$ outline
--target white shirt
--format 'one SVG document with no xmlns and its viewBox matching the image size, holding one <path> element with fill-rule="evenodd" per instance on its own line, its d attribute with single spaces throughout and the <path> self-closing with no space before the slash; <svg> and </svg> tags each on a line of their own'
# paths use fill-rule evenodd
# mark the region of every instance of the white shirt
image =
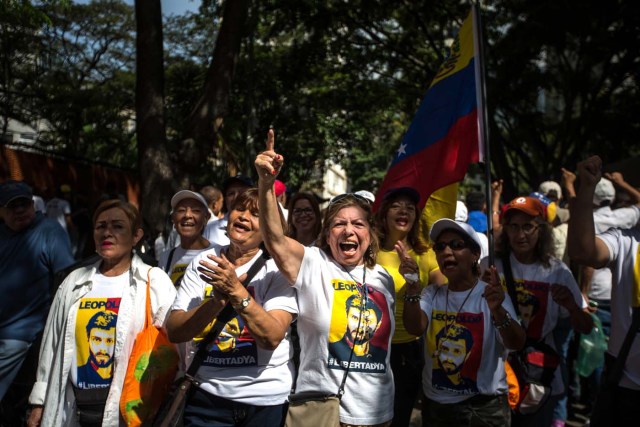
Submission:
<svg viewBox="0 0 640 427">
<path fill-rule="evenodd" d="M 300 366 L 296 386 L 296 393 L 310 391 L 336 394 L 344 374 L 341 364 L 347 362 L 340 358 L 336 346 L 345 334 L 347 326 L 347 304 L 349 297 L 362 294 L 355 282 L 362 282 L 364 269 L 361 265 L 348 272 L 320 249 L 315 247 L 305 247 L 304 257 L 295 284 L 297 290 L 300 313 L 297 320 L 301 349 Z M 382 317 L 369 342 L 369 354 L 352 359 L 345 387 L 345 392 L 340 403 L 340 422 L 357 425 L 375 425 L 391 420 L 393 416 L 394 383 L 390 363 L 391 340 L 395 329 L 394 309 L 395 303 L 395 292 L 393 278 L 377 264 L 373 269 L 367 269 L 366 278 L 369 300 L 379 308 Z"/>
<path fill-rule="evenodd" d="M 490 310 L 483 295 L 487 283 L 478 281 L 476 286 L 469 291 L 455 292 L 448 290 L 448 285 L 431 285 L 423 290 L 420 307 L 429 319 L 428 328 L 426 332 L 425 361 L 422 376 L 423 391 L 428 398 L 443 404 L 458 403 L 478 394 L 489 395 L 507 394 L 506 375 L 504 365 L 508 352 L 504 346 L 500 334 L 493 325 Z M 507 294 L 501 306 L 515 319 L 516 315 L 510 299 Z M 460 369 L 459 373 L 448 375 L 442 367 L 441 362 L 446 367 Z"/>
<path fill-rule="evenodd" d="M 640 284 L 634 280 L 634 274 L 640 277 L 638 256 L 640 236 L 640 229 L 636 228 L 627 230 L 611 229 L 597 237 L 605 243 L 609 251 L 610 259 L 608 267 L 611 269 L 613 281 L 611 299 L 611 325 L 608 352 L 615 357 L 619 354 L 621 347 L 632 321 L 632 309 L 631 302 L 634 296 L 634 286 L 640 291 Z M 640 333 L 637 332 L 626 361 L 620 386 L 640 391 Z"/>
<path fill-rule="evenodd" d="M 292 350 L 288 333 L 275 350 L 267 350 L 259 347 L 249 332 L 242 317 L 238 315 L 225 326 L 217 340 L 210 344 L 209 352 L 198 371 L 196 377 L 200 383 L 199 387 L 211 394 L 237 402 L 261 406 L 270 406 L 284 403 L 290 393 L 293 377 Z M 277 268 L 273 260 L 269 260 L 256 274 L 247 287 L 254 300 L 267 311 L 276 310 L 283 310 L 297 315 L 298 309 L 294 290 Z M 190 264 L 185 273 L 172 309 L 187 311 L 200 305 L 212 296 L 212 287 L 201 279 L 198 271 L 199 261 L 206 258 L 208 254 L 220 255 L 223 248 L 216 246 L 197 255 Z M 256 260 L 263 254 L 261 250 L 251 261 L 235 269 L 239 277 L 247 272 Z"/>
<path fill-rule="evenodd" d="M 203 235 L 208 241 L 219 246 L 228 246 L 230 243 L 227 233 L 228 217 L 228 212 L 224 217 L 214 221 L 207 223 Z"/>
</svg>

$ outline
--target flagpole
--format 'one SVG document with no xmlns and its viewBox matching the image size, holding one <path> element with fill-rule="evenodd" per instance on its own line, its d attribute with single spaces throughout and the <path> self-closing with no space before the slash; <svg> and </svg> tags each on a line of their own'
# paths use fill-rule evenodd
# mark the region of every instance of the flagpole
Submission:
<svg viewBox="0 0 640 427">
<path fill-rule="evenodd" d="M 476 69 L 476 76 L 478 83 L 477 88 L 480 102 L 479 111 L 479 136 L 482 142 L 484 167 L 485 181 L 485 191 L 488 210 L 487 219 L 487 232 L 489 251 L 489 260 L 488 265 L 495 265 L 493 229 L 492 194 L 491 183 L 491 171 L 488 117 L 488 112 L 486 98 L 486 82 L 484 64 L 484 42 L 479 1 L 473 1 L 472 4 L 473 15 L 474 41 L 476 49 L 478 62 Z"/>
</svg>

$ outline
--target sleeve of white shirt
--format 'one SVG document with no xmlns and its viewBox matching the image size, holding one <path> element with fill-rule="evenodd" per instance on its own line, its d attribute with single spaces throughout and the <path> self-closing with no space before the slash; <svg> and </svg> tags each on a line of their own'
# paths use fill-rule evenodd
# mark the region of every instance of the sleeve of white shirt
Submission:
<svg viewBox="0 0 640 427">
<path fill-rule="evenodd" d="M 296 290 L 292 287 L 284 276 L 277 268 L 273 260 L 267 261 L 267 273 L 263 279 L 264 282 L 261 288 L 263 295 L 261 295 L 262 305 L 265 311 L 278 310 L 283 310 L 293 314 L 298 314 L 298 309 L 296 295 Z"/>
<path fill-rule="evenodd" d="M 187 268 L 183 277 L 171 310 L 180 310 L 187 311 L 200 305 L 204 298 L 205 282 L 200 278 L 200 274 L 197 269 L 200 266 L 199 261 L 203 259 L 208 253 L 213 253 L 209 250 L 200 253 L 192 260 Z"/>
</svg>

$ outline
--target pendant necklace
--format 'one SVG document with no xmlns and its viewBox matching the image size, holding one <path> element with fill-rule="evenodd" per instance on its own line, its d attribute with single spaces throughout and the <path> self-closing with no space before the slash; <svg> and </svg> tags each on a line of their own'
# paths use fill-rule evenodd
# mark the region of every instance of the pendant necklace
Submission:
<svg viewBox="0 0 640 427">
<path fill-rule="evenodd" d="M 444 325 L 445 332 L 444 336 L 440 342 L 434 354 L 435 357 L 438 357 L 440 353 L 440 349 L 441 345 L 448 341 L 448 336 L 450 327 L 456 323 L 458 315 L 462 310 L 463 308 L 479 281 L 477 279 L 476 281 L 468 292 L 459 308 L 457 312 L 455 312 L 455 316 L 451 323 L 449 321 L 448 302 L 449 290 L 449 286 L 447 285 L 446 295 L 445 312 L 445 327 Z"/>
</svg>

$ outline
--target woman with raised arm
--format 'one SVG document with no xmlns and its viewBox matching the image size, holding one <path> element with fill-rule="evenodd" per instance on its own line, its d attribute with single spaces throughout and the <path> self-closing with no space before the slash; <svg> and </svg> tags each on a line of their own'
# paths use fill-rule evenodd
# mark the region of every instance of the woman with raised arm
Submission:
<svg viewBox="0 0 640 427">
<path fill-rule="evenodd" d="M 515 319 L 515 312 L 511 302 L 500 285 L 494 268 L 488 282 L 480 281 L 478 261 L 481 255 L 481 242 L 473 228 L 469 224 L 441 218 L 433 224 L 430 233 L 440 270 L 448 280 L 447 285 L 437 286 L 431 285 L 422 291 L 418 281 L 407 284 L 403 321 L 408 332 L 417 336 L 425 333 L 425 364 L 422 376 L 422 383 L 425 396 L 423 403 L 423 425 L 434 427 L 475 426 L 490 426 L 501 427 L 510 425 L 510 411 L 507 400 L 507 387 L 504 363 L 509 349 L 521 349 L 525 341 L 525 332 Z"/>
<path fill-rule="evenodd" d="M 544 344 L 552 349 L 546 351 L 545 368 L 553 371 L 553 377 L 550 384 L 543 384 L 551 387 L 551 397 L 533 414 L 515 414 L 512 426 L 524 427 L 535 426 L 550 426 L 553 420 L 554 406 L 562 398 L 565 388 L 561 373 L 561 363 L 566 363 L 556 353 L 560 351 L 554 340 L 553 331 L 557 328 L 560 321 L 568 318 L 572 328 L 579 333 L 588 333 L 592 326 L 592 318 L 586 310 L 587 305 L 569 268 L 552 254 L 552 237 L 544 206 L 538 199 L 530 197 L 517 197 L 508 203 L 502 214 L 501 221 L 503 230 L 499 240 L 496 263 L 496 268 L 514 301 L 516 311 L 527 333 L 527 344 L 540 347 Z M 483 270 L 487 268 L 488 257 L 482 260 Z M 551 364 L 549 360 L 561 360 Z"/>
<path fill-rule="evenodd" d="M 306 247 L 294 239 L 286 236 L 280 222 L 273 184 L 284 162 L 282 157 L 274 151 L 274 132 L 269 130 L 266 150 L 257 156 L 255 164 L 259 176 L 260 220 L 265 243 L 279 268 L 298 291 L 298 330 L 302 351 L 295 393 L 311 391 L 332 394 L 337 394 L 347 369 L 347 376 L 340 404 L 340 425 L 388 426 L 393 416 L 393 379 L 389 362 L 391 338 L 394 331 L 394 285 L 391 276 L 374 261 L 378 250 L 378 241 L 372 227 L 373 219 L 369 202 L 363 198 L 349 193 L 333 198 L 326 210 L 317 247 Z"/>
</svg>

